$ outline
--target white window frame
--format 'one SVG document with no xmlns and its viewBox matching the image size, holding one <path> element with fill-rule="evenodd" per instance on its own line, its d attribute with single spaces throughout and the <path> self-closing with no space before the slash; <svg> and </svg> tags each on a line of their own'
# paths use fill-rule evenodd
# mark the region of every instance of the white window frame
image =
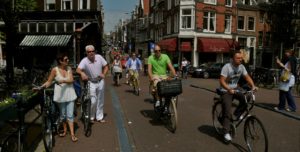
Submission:
<svg viewBox="0 0 300 152">
<path fill-rule="evenodd" d="M 227 7 L 232 7 L 232 0 L 225 0 L 225 5 Z M 228 5 L 226 3 L 227 2 L 231 3 Z"/>
<path fill-rule="evenodd" d="M 238 16 L 238 20 L 237 23 L 238 21 L 237 29 L 240 30 L 245 30 L 245 16 Z M 243 29 L 240 29 L 239 26 L 239 17 L 243 17 Z"/>
<path fill-rule="evenodd" d="M 194 29 L 195 17 L 195 13 L 193 8 L 182 8 L 180 11 L 180 29 Z M 185 10 L 190 10 L 191 14 L 183 14 L 184 9 Z M 189 19 L 188 21 L 189 16 L 190 18 L 190 27 L 187 27 Z"/>
<path fill-rule="evenodd" d="M 47 11 L 55 11 L 55 8 L 54 10 L 50 10 L 49 6 L 50 4 L 54 4 L 55 5 L 56 4 L 55 0 L 44 0 L 44 6 L 45 4 L 44 8 L 45 6 L 44 10 Z"/>
<path fill-rule="evenodd" d="M 254 4 L 253 3 L 252 0 L 249 0 L 250 4 L 249 3 L 250 6 Z M 242 2 L 245 6 L 246 5 L 245 2 L 247 0 L 242 0 Z"/>
<path fill-rule="evenodd" d="M 71 0 L 62 0 L 61 3 L 61 10 L 66 11 L 74 10 L 73 9 L 73 1 Z M 70 9 L 66 9 L 66 2 L 70 2 Z"/>
<path fill-rule="evenodd" d="M 212 4 L 216 5 L 217 4 L 217 0 L 204 0 L 204 3 L 208 4 Z"/>
<path fill-rule="evenodd" d="M 247 30 L 250 31 L 255 31 L 255 26 L 256 22 L 255 24 L 256 20 L 255 22 L 255 17 L 249 16 L 247 18 Z M 253 29 L 249 29 L 250 22 L 250 18 L 253 18 Z"/>
<path fill-rule="evenodd" d="M 232 15 L 225 14 L 225 18 L 225 22 L 224 25 L 225 23 L 224 29 L 224 33 L 230 34 L 231 32 L 232 19 Z M 226 24 L 228 28 L 227 30 L 226 28 Z M 228 18 L 226 18 L 226 17 L 230 17 Z"/>
<path fill-rule="evenodd" d="M 207 29 L 205 29 L 204 24 L 203 25 L 203 32 L 216 32 L 216 12 L 211 12 L 207 11 L 209 12 L 204 12 L 203 18 L 203 24 L 204 22 L 205 18 L 207 21 Z M 210 28 L 211 24 L 213 24 L 214 29 L 212 30 L 210 30 Z M 208 15 L 206 18 L 205 13 L 208 13 Z M 212 22 L 214 23 L 212 23 L 211 22 L 212 18 L 213 20 Z"/>
<path fill-rule="evenodd" d="M 86 3 L 87 8 L 85 9 L 83 9 L 83 0 L 78 0 L 78 10 L 89 10 L 90 8 L 90 0 L 86 0 L 86 1 L 87 5 Z"/>
<path fill-rule="evenodd" d="M 179 31 L 179 13 L 176 13 L 174 16 L 174 33 L 178 33 Z"/>
<path fill-rule="evenodd" d="M 167 8 L 169 11 L 172 7 L 172 1 L 174 0 L 168 0 L 167 3 Z"/>
<path fill-rule="evenodd" d="M 172 26 L 171 28 L 172 22 L 172 18 L 170 15 L 167 19 L 167 34 L 171 34 L 171 30 Z"/>
</svg>

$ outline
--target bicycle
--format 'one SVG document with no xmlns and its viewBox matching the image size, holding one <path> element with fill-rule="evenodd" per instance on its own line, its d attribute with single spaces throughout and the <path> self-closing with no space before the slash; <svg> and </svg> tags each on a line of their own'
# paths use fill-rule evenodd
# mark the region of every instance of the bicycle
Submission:
<svg viewBox="0 0 300 152">
<path fill-rule="evenodd" d="M 97 78 L 93 79 L 89 78 L 88 80 L 92 82 L 84 81 L 84 86 L 82 90 L 81 103 L 81 119 L 83 123 L 84 127 L 84 133 L 86 137 L 89 137 L 91 135 L 92 131 L 91 126 L 92 126 L 91 119 L 91 98 L 94 97 L 95 99 L 95 96 L 91 96 L 90 93 L 90 83 L 93 82 L 97 82 L 101 81 L 101 78 Z"/>
<path fill-rule="evenodd" d="M 155 106 L 155 102 L 154 105 L 154 110 L 158 117 L 165 122 L 167 128 L 173 133 L 176 131 L 178 122 L 178 115 L 177 111 L 178 101 L 178 95 L 182 93 L 182 89 L 181 80 L 180 80 L 176 78 L 175 79 L 169 80 L 162 80 L 158 82 L 157 87 L 157 88 L 154 93 L 157 91 L 159 96 L 160 104 L 159 106 Z"/>
<path fill-rule="evenodd" d="M 247 105 L 246 109 L 240 117 L 236 119 L 231 119 L 231 127 L 229 132 L 233 138 L 236 134 L 236 130 L 242 122 L 246 122 L 244 124 L 244 138 L 247 145 L 248 149 L 250 152 L 259 151 L 263 151 L 267 152 L 268 150 L 268 139 L 266 131 L 262 123 L 255 115 L 251 115 L 250 112 L 253 108 L 254 107 L 255 99 L 254 91 L 250 90 L 252 91 L 243 91 L 242 93 L 244 94 Z M 223 130 L 223 126 L 222 99 L 222 94 L 225 94 L 219 89 L 217 89 L 216 94 L 219 95 L 212 100 L 214 100 L 214 104 L 212 109 L 212 113 L 213 125 L 215 129 L 219 135 L 224 135 Z M 248 100 L 247 97 L 251 97 Z"/>
<path fill-rule="evenodd" d="M 134 93 L 135 95 L 139 96 L 140 90 L 138 80 L 137 76 L 138 78 L 138 71 L 132 70 L 133 71 L 129 73 L 132 73 L 130 77 L 130 83 L 132 84 Z"/>
<path fill-rule="evenodd" d="M 58 104 L 53 101 L 54 88 L 45 88 L 47 89 L 37 86 L 36 85 L 34 89 L 39 90 L 43 90 L 43 99 L 44 101 L 42 105 L 42 131 L 43 141 L 45 148 L 47 152 L 51 152 L 55 143 L 54 133 L 55 134 L 59 134 L 60 126 L 61 128 L 60 115 Z M 55 83 L 57 82 L 53 82 L 52 85 Z"/>
<path fill-rule="evenodd" d="M 253 79 L 259 87 L 264 87 L 270 89 L 274 88 L 278 83 L 276 76 L 276 71 L 277 73 L 276 69 L 270 69 L 259 67 L 257 67 L 254 72 L 253 75 Z"/>
</svg>

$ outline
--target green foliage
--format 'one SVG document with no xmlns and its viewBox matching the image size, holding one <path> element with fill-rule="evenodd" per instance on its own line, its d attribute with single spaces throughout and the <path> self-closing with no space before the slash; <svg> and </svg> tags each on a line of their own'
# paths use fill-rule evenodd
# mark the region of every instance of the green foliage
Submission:
<svg viewBox="0 0 300 152">
<path fill-rule="evenodd" d="M 19 11 L 31 11 L 36 9 L 37 8 L 37 4 L 36 0 L 17 0 L 16 3 L 16 10 Z"/>
</svg>

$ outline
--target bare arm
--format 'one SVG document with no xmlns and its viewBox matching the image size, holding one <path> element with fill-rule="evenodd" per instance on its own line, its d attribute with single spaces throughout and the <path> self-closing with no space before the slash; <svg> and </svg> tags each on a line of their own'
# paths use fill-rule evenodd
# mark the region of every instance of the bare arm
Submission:
<svg viewBox="0 0 300 152">
<path fill-rule="evenodd" d="M 247 75 L 244 76 L 245 79 L 251 87 L 253 89 L 251 90 L 256 90 L 257 89 L 251 77 L 247 74 Z"/>
<path fill-rule="evenodd" d="M 176 77 L 174 76 L 176 76 L 176 72 L 171 62 L 168 63 L 168 68 L 169 68 L 172 74 L 172 76 Z"/>
<path fill-rule="evenodd" d="M 103 71 L 101 75 L 100 73 L 100 77 L 104 79 L 106 74 L 107 74 L 108 68 L 108 64 L 104 66 L 103 69 Z"/>
<path fill-rule="evenodd" d="M 87 76 L 82 69 L 78 68 L 77 67 L 76 71 L 81 77 L 82 80 L 88 80 L 88 77 Z"/>
<path fill-rule="evenodd" d="M 148 74 L 149 80 L 152 80 L 153 78 L 152 69 L 152 65 L 150 64 L 148 64 Z"/>
<path fill-rule="evenodd" d="M 48 76 L 48 80 L 40 87 L 44 87 L 47 88 L 51 85 L 54 78 L 56 74 L 56 72 L 55 68 L 52 68 L 50 75 Z"/>
</svg>

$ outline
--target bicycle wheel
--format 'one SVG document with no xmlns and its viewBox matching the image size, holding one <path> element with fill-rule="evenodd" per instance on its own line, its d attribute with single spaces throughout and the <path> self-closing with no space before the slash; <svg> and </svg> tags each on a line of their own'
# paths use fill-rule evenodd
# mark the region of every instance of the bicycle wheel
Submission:
<svg viewBox="0 0 300 152">
<path fill-rule="evenodd" d="M 11 134 L 4 142 L 0 150 L 2 152 L 2 151 L 5 152 L 18 152 L 18 136 L 15 134 Z"/>
<path fill-rule="evenodd" d="M 117 74 L 116 79 L 116 83 L 118 87 L 120 84 L 120 74 Z"/>
<path fill-rule="evenodd" d="M 43 141 L 46 152 L 51 152 L 53 148 L 54 141 L 53 134 L 53 130 L 51 129 L 53 129 L 51 124 L 51 120 L 48 114 L 49 113 L 48 109 L 45 108 L 43 113 L 42 120 L 42 129 Z"/>
<path fill-rule="evenodd" d="M 254 116 L 251 116 L 247 118 L 245 123 L 244 126 L 244 137 L 249 151 L 252 152 L 267 152 L 268 150 L 268 141 L 267 134 L 264 127 L 262 123 L 258 118 Z"/>
<path fill-rule="evenodd" d="M 133 81 L 134 92 L 138 97 L 139 95 L 139 87 L 137 81 L 137 80 L 135 77 Z"/>
<path fill-rule="evenodd" d="M 176 98 L 177 97 L 172 97 L 169 105 L 169 112 L 167 122 L 167 126 L 172 133 L 175 133 L 177 126 L 178 121 L 177 110 L 176 101 L 177 103 Z"/>
<path fill-rule="evenodd" d="M 223 121 L 222 106 L 222 102 L 220 101 L 218 101 L 213 105 L 212 112 L 213 125 L 218 134 L 224 135 L 223 134 L 223 124 L 222 126 Z"/>
<path fill-rule="evenodd" d="M 83 118 L 84 130 L 85 136 L 88 137 L 91 135 L 91 122 L 90 118 L 91 104 L 91 100 L 89 99 L 85 99 L 82 110 L 83 110 L 82 113 L 83 111 L 82 118 Z"/>
</svg>

